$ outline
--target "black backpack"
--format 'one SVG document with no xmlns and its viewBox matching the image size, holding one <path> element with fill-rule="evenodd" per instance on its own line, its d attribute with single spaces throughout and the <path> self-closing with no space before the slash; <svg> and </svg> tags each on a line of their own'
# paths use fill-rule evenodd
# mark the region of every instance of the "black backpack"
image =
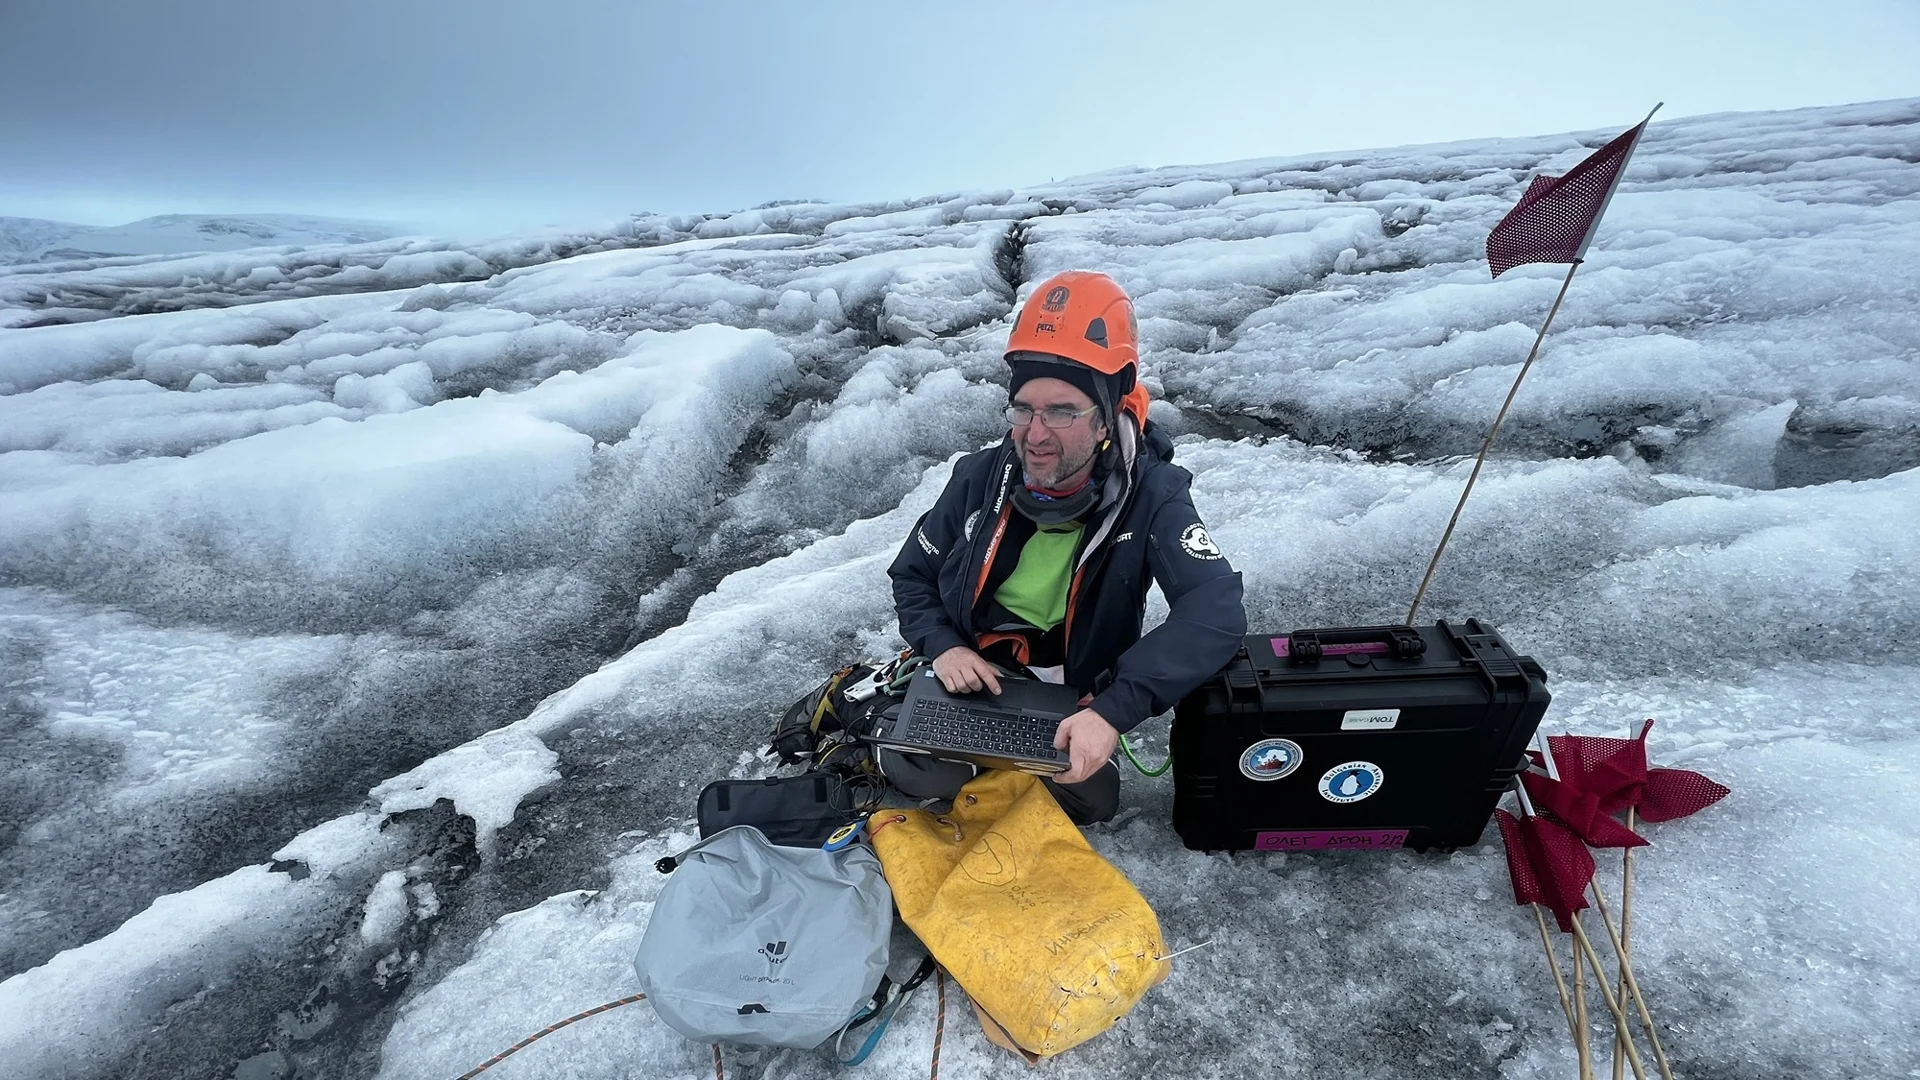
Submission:
<svg viewBox="0 0 1920 1080">
<path fill-rule="evenodd" d="M 782 764 L 806 766 L 800 775 L 750 780 L 724 779 L 708 784 L 700 794 L 697 813 L 702 838 L 740 824 L 755 826 L 777 845 L 815 847 L 879 807 L 887 789 L 866 739 L 877 716 L 898 705 L 913 674 L 928 662 L 908 651 L 879 664 L 856 664 L 841 668 L 787 709 L 772 732 L 771 749 Z"/>
<path fill-rule="evenodd" d="M 788 708 L 773 730 L 770 749 L 783 764 L 804 764 L 810 769 L 829 769 L 842 772 L 873 773 L 871 752 L 865 741 L 877 716 L 901 702 L 908 680 L 928 661 L 909 650 L 881 664 L 860 663 L 843 667 Z"/>
</svg>

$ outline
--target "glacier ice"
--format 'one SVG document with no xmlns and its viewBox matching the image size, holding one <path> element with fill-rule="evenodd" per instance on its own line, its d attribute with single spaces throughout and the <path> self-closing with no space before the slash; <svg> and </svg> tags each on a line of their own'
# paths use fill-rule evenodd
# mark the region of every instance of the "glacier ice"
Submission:
<svg viewBox="0 0 1920 1080">
<path fill-rule="evenodd" d="M 1565 169 L 1610 131 L 1099 174 L 1032 188 L 864 204 L 800 203 L 476 241 L 411 238 L 0 266 L 0 1050 L 20 1076 L 305 1075 L 453 1076 L 549 1022 L 632 991 L 629 957 L 659 884 L 650 863 L 691 840 L 693 797 L 708 779 L 770 771 L 753 753 L 777 712 L 834 664 L 898 648 L 883 568 L 957 455 L 1000 437 L 999 351 L 1015 304 L 1046 273 L 1080 265 L 1113 272 L 1138 299 L 1146 378 L 1214 537 L 1246 577 L 1250 622 L 1271 628 L 1397 621 L 1563 269 L 1536 265 L 1488 281 L 1479 245 L 1534 171 Z M 1612 734 L 1654 715 L 1656 761 L 1710 772 L 1735 794 L 1697 819 L 1657 827 L 1639 870 L 1637 966 L 1686 1075 L 1902 1076 L 1920 1068 L 1920 963 L 1908 853 L 1916 802 L 1920 532 L 1920 100 L 1668 121 L 1652 125 L 1486 470 L 1423 612 L 1486 618 L 1554 673 L 1550 728 Z M 1088 835 L 1147 894 L 1175 948 L 1202 943 L 1120 1028 L 1049 1065 L 1064 1074 L 1359 1075 L 1566 1076 L 1573 1063 L 1528 919 L 1510 903 L 1497 844 L 1433 856 L 1200 854 L 1171 836 L 1169 783 L 1129 777 L 1121 819 Z M 635 1007 L 568 1028 L 505 1066 L 550 1076 L 706 1076 L 712 1061 Z M 927 1066 L 934 1000 L 924 993 L 902 1012 L 868 1070 L 914 1076 Z M 942 1072 L 985 1076 L 1013 1068 L 950 1008 Z M 752 1074 L 831 1076 L 825 1056 L 758 1052 L 736 1062 Z"/>
</svg>

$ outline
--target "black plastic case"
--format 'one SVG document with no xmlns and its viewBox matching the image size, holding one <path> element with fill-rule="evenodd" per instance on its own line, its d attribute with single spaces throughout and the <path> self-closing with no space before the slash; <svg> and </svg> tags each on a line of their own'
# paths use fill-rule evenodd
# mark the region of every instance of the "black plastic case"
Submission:
<svg viewBox="0 0 1920 1080">
<path fill-rule="evenodd" d="M 1544 671 L 1531 657 L 1518 656 L 1495 629 L 1471 618 L 1462 625 L 1364 627 L 1249 635 L 1235 660 L 1177 704 L 1171 735 L 1175 789 L 1173 825 L 1187 847 L 1198 850 L 1448 849 L 1477 843 L 1498 798 L 1525 763 L 1524 753 L 1550 700 Z"/>
</svg>

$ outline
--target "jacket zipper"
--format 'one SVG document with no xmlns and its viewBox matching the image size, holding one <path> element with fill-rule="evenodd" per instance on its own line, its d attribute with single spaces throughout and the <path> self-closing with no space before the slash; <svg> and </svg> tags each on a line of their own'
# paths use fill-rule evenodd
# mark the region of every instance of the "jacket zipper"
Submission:
<svg viewBox="0 0 1920 1080">
<path fill-rule="evenodd" d="M 1092 566 L 1096 554 L 1101 561 L 1111 555 L 1111 545 L 1103 535 L 1098 543 L 1101 549 L 1096 552 L 1091 545 L 1084 553 L 1070 583 L 1063 633 L 1063 667 L 1070 667 L 1072 634 L 1079 592 L 1087 570 Z M 992 563 L 1009 521 L 1012 510 L 1010 500 L 1005 500 L 1006 484 L 1010 473 L 1003 472 L 1001 494 L 1004 503 L 987 547 L 969 606 L 969 613 L 977 605 L 991 571 Z M 1122 520 L 1134 494 L 1130 476 L 1121 498 L 1102 527 L 1109 532 Z"/>
<path fill-rule="evenodd" d="M 994 559 L 1007 527 L 1012 509 L 1010 504 L 1002 508 L 986 548 L 985 556 L 977 576 L 976 585 L 969 603 L 968 614 L 970 620 L 972 609 L 977 605 L 991 571 Z"/>
</svg>

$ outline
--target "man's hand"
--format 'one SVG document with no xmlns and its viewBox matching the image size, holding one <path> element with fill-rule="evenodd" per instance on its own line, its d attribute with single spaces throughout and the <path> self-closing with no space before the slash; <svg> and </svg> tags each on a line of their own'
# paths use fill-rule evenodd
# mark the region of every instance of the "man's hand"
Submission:
<svg viewBox="0 0 1920 1080">
<path fill-rule="evenodd" d="M 1057 784 L 1073 784 L 1086 780 L 1110 760 L 1117 746 L 1120 733 L 1097 712 L 1089 708 L 1083 708 L 1059 723 L 1053 743 L 1056 749 L 1066 750 L 1072 763 L 1068 770 L 1052 777 Z"/>
<path fill-rule="evenodd" d="M 963 646 L 954 646 L 933 660 L 933 671 L 949 693 L 976 692 L 984 688 L 997 696 L 1002 690 L 994 667 L 974 650 Z"/>
</svg>

